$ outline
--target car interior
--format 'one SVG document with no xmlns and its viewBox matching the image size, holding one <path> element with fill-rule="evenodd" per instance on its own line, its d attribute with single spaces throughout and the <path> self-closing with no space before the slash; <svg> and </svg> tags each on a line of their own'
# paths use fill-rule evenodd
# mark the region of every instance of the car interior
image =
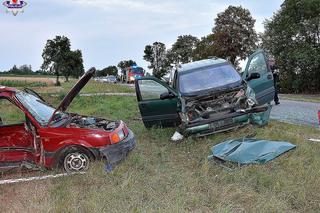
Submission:
<svg viewBox="0 0 320 213">
<path fill-rule="evenodd" d="M 0 112 L 0 147 L 6 146 L 10 146 L 29 147 L 32 145 L 32 141 L 33 135 L 29 127 L 27 127 L 26 117 L 24 112 L 7 99 L 3 98 L 0 101 L 0 105 L 1 109 L 5 109 L 6 113 L 4 114 Z"/>
</svg>

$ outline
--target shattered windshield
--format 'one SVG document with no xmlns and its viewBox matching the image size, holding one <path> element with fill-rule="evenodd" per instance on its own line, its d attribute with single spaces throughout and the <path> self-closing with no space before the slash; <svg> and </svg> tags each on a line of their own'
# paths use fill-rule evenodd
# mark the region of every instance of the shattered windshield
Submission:
<svg viewBox="0 0 320 213">
<path fill-rule="evenodd" d="M 191 72 L 182 73 L 179 78 L 179 86 L 180 92 L 184 94 L 188 94 L 197 92 L 211 89 L 215 89 L 232 84 L 241 82 L 241 77 L 231 65 L 227 64 L 221 66 L 211 67 L 207 67 L 194 70 Z"/>
<path fill-rule="evenodd" d="M 30 94 L 23 92 L 17 92 L 16 95 L 17 98 L 21 103 L 29 112 L 40 124 L 40 125 L 45 126 L 47 125 L 55 110 L 56 109 L 52 107 L 47 104 L 40 99 L 31 94 Z"/>
</svg>

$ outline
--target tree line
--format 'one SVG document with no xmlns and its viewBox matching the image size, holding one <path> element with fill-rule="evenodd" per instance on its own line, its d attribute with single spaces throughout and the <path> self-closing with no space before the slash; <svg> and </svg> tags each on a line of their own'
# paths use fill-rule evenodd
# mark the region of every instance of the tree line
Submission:
<svg viewBox="0 0 320 213">
<path fill-rule="evenodd" d="M 255 20 L 252 16 L 249 10 L 239 6 L 230 6 L 224 11 L 218 14 L 214 21 L 214 26 L 212 29 L 212 33 L 199 39 L 191 35 L 180 35 L 170 49 L 167 49 L 165 44 L 158 41 L 145 46 L 144 53 L 144 60 L 149 62 L 148 68 L 152 70 L 154 76 L 161 77 L 165 75 L 174 67 L 181 64 L 212 57 L 217 57 L 227 59 L 237 68 L 240 60 L 244 59 L 251 54 L 258 48 L 263 48 L 266 52 L 269 58 L 274 58 L 279 71 L 280 79 L 280 91 L 286 93 L 320 93 L 320 0 L 285 0 L 280 9 L 269 19 L 265 20 L 264 25 L 265 29 L 264 33 L 257 35 L 254 29 Z"/>
<path fill-rule="evenodd" d="M 273 17 L 265 21 L 265 32 L 260 36 L 262 41 L 262 47 L 275 59 L 280 72 L 280 81 L 281 91 L 287 93 L 320 93 L 320 0 L 285 0 L 281 7 L 281 9 L 274 14 Z"/>
<path fill-rule="evenodd" d="M 71 50 L 71 46 L 69 38 L 62 36 L 57 36 L 53 39 L 49 39 L 46 44 L 42 53 L 43 61 L 41 68 L 43 71 L 56 76 L 56 85 L 60 85 L 59 78 L 61 75 L 65 77 L 66 81 L 68 81 L 70 76 L 75 78 L 79 78 L 84 73 L 84 69 L 82 56 L 82 52 L 79 50 Z M 125 72 L 125 68 L 138 64 L 132 60 L 124 60 L 119 62 L 117 66 L 112 65 L 100 70 L 97 70 L 96 75 L 98 77 L 110 75 L 118 76 L 118 67 L 122 74 Z"/>
<path fill-rule="evenodd" d="M 24 64 L 24 65 L 19 66 L 15 65 L 10 69 L 9 70 L 0 72 L 2 76 L 3 75 L 47 75 L 48 73 L 41 70 L 33 71 L 31 65 Z"/>
<path fill-rule="evenodd" d="M 167 49 L 165 44 L 158 41 L 144 47 L 144 60 L 149 62 L 148 68 L 152 70 L 155 77 L 162 77 L 168 73 L 168 71 L 180 64 L 186 63 L 198 60 L 207 59 L 211 57 L 216 57 L 223 58 L 228 60 L 237 67 L 240 60 L 244 59 L 258 48 L 258 36 L 254 29 L 255 20 L 251 15 L 249 10 L 239 6 L 229 6 L 226 10 L 218 14 L 214 21 L 214 26 L 212 29 L 212 33 L 199 39 L 197 37 L 190 35 L 180 35 L 170 49 Z"/>
</svg>

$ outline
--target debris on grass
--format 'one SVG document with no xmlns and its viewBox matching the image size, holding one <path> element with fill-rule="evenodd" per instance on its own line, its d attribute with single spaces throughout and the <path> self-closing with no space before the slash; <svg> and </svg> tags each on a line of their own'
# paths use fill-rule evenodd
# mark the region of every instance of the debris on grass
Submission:
<svg viewBox="0 0 320 213">
<path fill-rule="evenodd" d="M 177 131 L 176 131 L 171 138 L 172 141 L 178 141 L 183 139 L 183 135 L 181 134 Z"/>
<path fill-rule="evenodd" d="M 254 163 L 259 164 L 263 164 L 296 147 L 297 146 L 287 142 L 281 141 L 274 141 L 254 139 L 244 138 L 242 139 L 233 139 L 225 141 L 212 147 L 212 155 L 208 156 L 209 161 L 214 158 L 217 158 L 224 161 L 229 161 L 234 163 L 243 164 L 249 164 Z"/>
</svg>

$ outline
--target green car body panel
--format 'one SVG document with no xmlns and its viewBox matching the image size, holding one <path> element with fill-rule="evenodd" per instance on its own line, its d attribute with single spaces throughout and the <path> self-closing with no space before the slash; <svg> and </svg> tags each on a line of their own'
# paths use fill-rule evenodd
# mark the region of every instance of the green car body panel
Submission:
<svg viewBox="0 0 320 213">
<path fill-rule="evenodd" d="M 232 65 L 224 59 L 211 59 L 185 64 L 175 72 L 172 86 L 154 77 L 146 77 L 136 80 L 135 85 L 139 109 L 145 126 L 148 128 L 154 126 L 159 126 L 166 127 L 179 125 L 181 131 L 185 134 L 194 134 L 205 135 L 228 130 L 248 124 L 253 113 L 256 117 L 262 113 L 267 112 L 270 107 L 268 104 L 273 100 L 274 90 L 272 74 L 263 51 L 259 50 L 249 57 L 247 66 L 242 74 L 243 83 L 240 87 L 232 88 L 221 92 L 217 95 L 208 97 L 209 99 L 213 97 L 223 97 L 229 93 L 236 94 L 238 90 L 246 90 L 246 98 L 252 99 L 255 103 L 255 107 L 229 112 L 231 113 L 217 113 L 205 119 L 199 119 L 193 122 L 188 120 L 187 104 L 191 102 L 198 102 L 192 97 L 188 97 L 179 90 L 179 78 L 181 74 L 190 73 L 203 67 L 209 68 L 212 67 L 218 67 L 224 65 Z M 247 81 L 251 74 L 259 73 L 259 78 L 254 78 Z M 198 100 L 206 99 L 205 95 Z"/>
<path fill-rule="evenodd" d="M 178 104 L 179 100 L 178 98 L 178 94 L 176 90 L 170 87 L 165 83 L 157 78 L 151 77 L 144 77 L 136 81 L 136 90 L 139 109 L 145 126 L 150 127 L 155 125 L 164 126 L 164 127 L 168 126 L 172 126 L 179 123 L 179 116 L 177 111 L 179 110 Z M 143 82 L 154 82 L 154 85 L 161 86 L 168 89 L 168 90 L 174 97 L 162 100 L 158 97 L 151 97 L 147 99 L 144 99 L 143 94 L 140 89 L 139 82 L 142 82 L 143 78 Z"/>
<path fill-rule="evenodd" d="M 275 91 L 273 77 L 272 72 L 267 62 L 267 59 L 263 50 L 258 50 L 250 56 L 249 55 L 247 66 L 246 64 L 245 70 L 242 76 L 244 79 L 249 76 L 251 72 L 257 72 L 260 74 L 260 78 L 248 81 L 248 85 L 252 88 L 256 95 L 257 102 L 260 104 L 264 104 L 269 102 L 273 100 Z M 257 64 L 266 62 L 265 65 L 263 64 L 258 67 L 253 66 L 254 62 Z"/>
</svg>

